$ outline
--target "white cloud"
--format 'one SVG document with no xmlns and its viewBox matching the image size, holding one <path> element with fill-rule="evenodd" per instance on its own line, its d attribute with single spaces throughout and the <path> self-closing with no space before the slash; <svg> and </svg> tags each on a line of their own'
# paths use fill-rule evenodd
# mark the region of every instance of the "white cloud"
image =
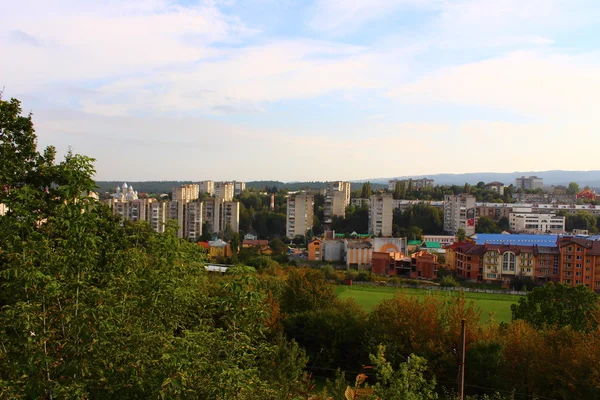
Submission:
<svg viewBox="0 0 600 400">
<path fill-rule="evenodd" d="M 447 68 L 435 73 L 426 75 L 417 81 L 400 86 L 390 91 L 390 95 L 406 103 L 437 104 L 449 104 L 476 107 L 484 107 L 508 110 L 526 117 L 543 118 L 549 120 L 573 119 L 593 122 L 597 120 L 596 103 L 596 95 L 600 90 L 600 62 L 599 55 L 571 55 L 547 54 L 535 52 L 516 52 L 505 56 L 489 60 Z"/>
</svg>

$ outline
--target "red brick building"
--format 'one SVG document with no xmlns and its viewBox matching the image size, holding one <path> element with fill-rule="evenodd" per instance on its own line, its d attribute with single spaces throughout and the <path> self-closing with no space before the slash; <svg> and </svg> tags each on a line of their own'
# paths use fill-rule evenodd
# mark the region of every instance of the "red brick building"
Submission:
<svg viewBox="0 0 600 400">
<path fill-rule="evenodd" d="M 419 252 L 418 252 L 411 255 L 410 270 L 410 277 L 413 278 L 436 279 L 438 275 L 437 276 L 439 265 L 437 256 L 428 252 L 424 250 Z"/>
</svg>

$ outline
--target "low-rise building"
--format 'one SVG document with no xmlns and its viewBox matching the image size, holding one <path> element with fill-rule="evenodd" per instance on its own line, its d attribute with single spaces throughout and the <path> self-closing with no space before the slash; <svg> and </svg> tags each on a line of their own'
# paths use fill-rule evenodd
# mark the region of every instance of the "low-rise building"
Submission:
<svg viewBox="0 0 600 400">
<path fill-rule="evenodd" d="M 208 242 L 209 246 L 209 255 L 213 258 L 220 258 L 231 257 L 232 253 L 231 254 L 231 249 L 229 244 L 220 239 L 216 239 L 218 240 Z"/>
<path fill-rule="evenodd" d="M 307 247 L 308 253 L 308 259 L 311 261 L 321 261 L 323 257 L 323 241 L 319 239 L 315 239 L 310 242 L 309 242 Z"/>
<path fill-rule="evenodd" d="M 437 256 L 426 251 L 421 251 L 411 255 L 410 272 L 410 278 L 435 279 L 438 277 L 438 268 L 439 270 L 438 258 Z"/>
<path fill-rule="evenodd" d="M 360 269 L 369 266 L 371 263 L 373 248 L 373 246 L 371 242 L 367 240 L 357 240 L 355 241 L 344 241 L 344 248 L 346 256 L 346 263 L 347 269 Z"/>
<path fill-rule="evenodd" d="M 542 214 L 526 212 L 516 212 L 510 214 L 509 217 L 510 228 L 513 233 L 529 233 L 533 234 L 552 233 L 561 233 L 565 232 L 565 217 L 551 214 Z"/>
</svg>

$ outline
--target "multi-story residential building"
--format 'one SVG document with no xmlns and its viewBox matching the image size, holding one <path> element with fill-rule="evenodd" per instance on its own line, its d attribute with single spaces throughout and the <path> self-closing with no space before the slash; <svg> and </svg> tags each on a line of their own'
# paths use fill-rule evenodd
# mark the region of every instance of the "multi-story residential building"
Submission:
<svg viewBox="0 0 600 400">
<path fill-rule="evenodd" d="M 206 194 L 210 196 L 214 195 L 215 186 L 213 181 L 209 180 L 205 181 L 203 181 L 199 183 L 199 193 Z"/>
<path fill-rule="evenodd" d="M 475 281 L 479 281 L 483 279 L 483 268 L 481 260 L 485 253 L 485 246 L 476 244 L 471 242 L 462 242 L 450 246 L 449 248 L 452 253 L 452 259 L 454 263 L 452 267 L 458 275 L 466 279 Z"/>
<path fill-rule="evenodd" d="M 542 246 L 540 247 L 536 246 L 537 251 L 535 255 L 535 274 L 534 272 L 535 281 L 541 283 L 545 283 L 550 281 L 555 282 L 560 282 L 560 252 L 558 247 L 546 247 Z"/>
<path fill-rule="evenodd" d="M 491 182 L 485 185 L 485 189 L 490 190 L 496 192 L 501 195 L 505 194 L 504 193 L 504 189 L 505 185 L 501 182 L 496 181 L 492 182 Z"/>
<path fill-rule="evenodd" d="M 324 224 L 331 224 L 333 216 L 345 217 L 345 212 L 346 208 L 350 203 L 351 184 L 348 182 L 336 181 L 338 182 L 329 182 L 326 190 L 324 206 Z"/>
<path fill-rule="evenodd" d="M 202 212 L 202 202 L 198 201 L 191 201 L 186 204 L 184 208 L 183 231 L 183 237 L 193 240 L 198 240 L 202 234 L 202 227 L 203 223 Z"/>
<path fill-rule="evenodd" d="M 188 223 L 186 214 L 188 204 L 191 202 L 197 201 L 199 197 L 199 184 L 188 184 L 172 190 L 172 199 L 169 205 L 169 218 L 177 222 L 179 228 L 177 234 L 181 238 L 187 238 L 186 232 L 188 231 Z M 199 229 L 192 229 L 193 232 L 197 232 Z M 194 237 L 190 237 L 190 239 L 196 239 L 195 235 Z M 200 227 L 202 223 L 200 222 Z"/>
<path fill-rule="evenodd" d="M 583 238 L 561 238 L 557 241 L 560 254 L 560 282 L 571 286 L 584 285 L 595 291 L 600 290 L 600 241 L 590 241 Z"/>
<path fill-rule="evenodd" d="M 369 229 L 368 233 L 375 236 L 392 237 L 393 199 L 392 194 L 379 194 L 371 196 L 369 207 L 369 221 L 368 219 Z"/>
<path fill-rule="evenodd" d="M 535 254 L 537 249 L 533 246 L 503 245 L 485 244 L 487 245 L 475 245 L 483 248 L 483 255 L 481 258 L 483 273 L 482 280 L 490 282 L 497 281 L 507 285 L 514 277 L 528 277 L 533 279 L 535 267 Z"/>
<path fill-rule="evenodd" d="M 322 260 L 323 256 L 323 241 L 319 239 L 315 239 L 310 242 L 309 242 L 307 247 L 308 253 L 308 260 L 313 261 L 318 261 Z"/>
<path fill-rule="evenodd" d="M 234 196 L 234 182 L 215 182 L 214 187 L 214 194 L 215 198 L 221 199 L 225 201 L 232 201 Z"/>
<path fill-rule="evenodd" d="M 207 221 L 210 226 L 211 232 L 218 233 L 223 232 L 229 224 L 234 232 L 239 232 L 239 202 L 227 201 L 214 197 L 216 198 L 207 199 L 202 202 L 202 211 L 203 221 Z"/>
<path fill-rule="evenodd" d="M 286 233 L 288 238 L 293 238 L 299 235 L 306 235 L 307 231 L 312 228 L 314 215 L 314 196 L 312 195 L 300 194 L 302 195 L 297 195 L 288 197 L 287 202 Z"/>
<path fill-rule="evenodd" d="M 515 188 L 517 189 L 521 188 L 525 190 L 539 189 L 543 188 L 543 179 L 536 176 L 531 176 L 527 177 L 523 176 L 515 179 Z"/>
<path fill-rule="evenodd" d="M 165 229 L 165 225 L 168 219 L 169 211 L 167 202 L 153 202 L 149 204 L 148 221 L 151 227 L 154 231 L 159 233 L 163 233 Z"/>
<path fill-rule="evenodd" d="M 352 206 L 359 207 L 368 206 L 370 199 L 364 198 L 355 198 L 351 199 L 351 204 Z"/>
<path fill-rule="evenodd" d="M 457 231 L 461 228 L 465 230 L 467 236 L 471 236 L 475 233 L 476 217 L 476 200 L 474 196 L 469 194 L 462 194 L 458 195 L 446 195 L 444 202 L 444 230 L 451 235 L 456 235 Z"/>
<path fill-rule="evenodd" d="M 407 190 L 411 183 L 414 190 L 420 190 L 424 188 L 430 188 L 434 187 L 434 180 L 426 178 L 419 178 L 415 179 L 404 179 L 400 180 L 398 179 L 388 180 L 388 190 L 393 191 L 395 190 L 397 184 L 399 183 L 404 185 Z"/>
<path fill-rule="evenodd" d="M 516 233 L 529 233 L 533 234 L 550 233 L 561 233 L 565 232 L 565 217 L 547 213 L 543 214 L 526 212 L 522 213 L 516 212 L 514 213 L 510 213 L 509 218 L 511 232 Z"/>
<path fill-rule="evenodd" d="M 246 183 L 244 182 L 234 181 L 234 195 L 237 196 L 241 194 L 246 188 Z"/>
<path fill-rule="evenodd" d="M 106 202 L 111 208 L 114 215 L 120 215 L 123 219 L 135 222 L 148 220 L 149 216 L 149 206 L 153 201 L 153 199 L 145 199 L 125 200 L 120 200 L 113 197 Z"/>
</svg>

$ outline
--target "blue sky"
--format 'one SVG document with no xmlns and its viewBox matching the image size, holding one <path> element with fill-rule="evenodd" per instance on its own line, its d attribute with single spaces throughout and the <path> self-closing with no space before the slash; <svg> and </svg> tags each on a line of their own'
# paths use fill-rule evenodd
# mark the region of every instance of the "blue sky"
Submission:
<svg viewBox="0 0 600 400">
<path fill-rule="evenodd" d="M 96 157 L 97 180 L 112 180 L 332 180 L 464 172 L 566 169 L 577 170 L 597 169 L 598 129 L 597 97 L 600 92 L 599 5 L 596 0 L 222 0 L 203 1 L 133 0 L 26 0 L 4 4 L 0 17 L 0 43 L 3 55 L 0 65 L 0 86 L 5 87 L 4 97 L 20 97 L 25 111 L 33 111 L 39 143 Z"/>
</svg>

